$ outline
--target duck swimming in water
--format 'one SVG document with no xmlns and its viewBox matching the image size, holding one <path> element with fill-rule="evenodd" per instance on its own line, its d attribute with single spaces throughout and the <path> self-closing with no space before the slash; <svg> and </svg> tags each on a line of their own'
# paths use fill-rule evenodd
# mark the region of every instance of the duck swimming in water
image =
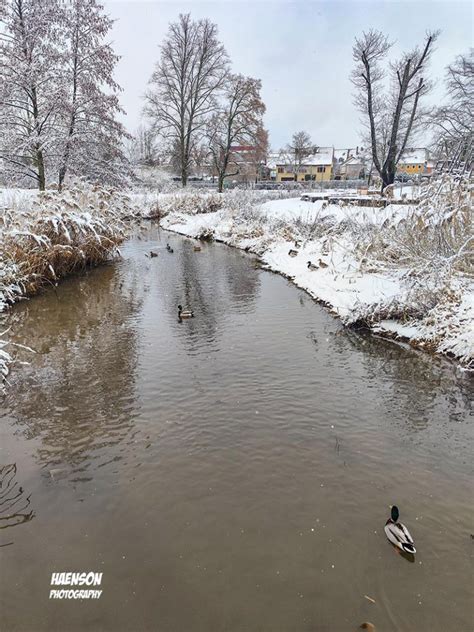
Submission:
<svg viewBox="0 0 474 632">
<path fill-rule="evenodd" d="M 171 253 L 175 252 L 174 251 L 169 244 L 168 242 L 166 245 L 166 247 L 167 251 Z"/>
<path fill-rule="evenodd" d="M 180 320 L 194 317 L 194 313 L 193 310 L 189 309 L 183 309 L 182 305 L 178 305 L 178 317 Z"/>
<path fill-rule="evenodd" d="M 391 518 L 388 519 L 384 527 L 385 533 L 389 541 L 404 552 L 414 555 L 416 552 L 413 539 L 405 526 L 400 522 L 398 522 L 399 516 L 399 511 L 398 507 L 394 505 L 391 509 Z"/>
</svg>

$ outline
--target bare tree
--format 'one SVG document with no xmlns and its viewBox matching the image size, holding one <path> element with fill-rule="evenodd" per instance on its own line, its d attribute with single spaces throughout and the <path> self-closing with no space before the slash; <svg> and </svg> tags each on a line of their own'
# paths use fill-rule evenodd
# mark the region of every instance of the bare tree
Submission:
<svg viewBox="0 0 474 632">
<path fill-rule="evenodd" d="M 133 164 L 149 166 L 157 166 L 160 162 L 159 151 L 155 132 L 151 129 L 142 125 L 140 125 L 133 136 L 131 138 L 128 144 L 129 159 Z"/>
<path fill-rule="evenodd" d="M 190 158 L 191 160 L 191 168 L 193 173 L 197 175 L 202 175 L 206 172 L 208 173 L 211 169 L 209 153 L 209 147 L 205 139 L 203 139 L 203 142 L 194 144 L 192 149 Z"/>
<path fill-rule="evenodd" d="M 420 99 L 429 91 L 430 83 L 425 76 L 426 68 L 433 50 L 433 46 L 438 36 L 438 32 L 428 33 L 423 47 L 414 49 L 389 65 L 388 81 L 389 87 L 386 91 L 386 75 L 381 65 L 392 45 L 381 32 L 371 30 L 358 39 L 356 38 L 352 53 L 355 65 L 351 78 L 356 88 L 356 104 L 363 113 L 369 129 L 373 163 L 382 180 L 384 187 L 394 182 L 397 165 L 410 140 L 423 120 Z"/>
<path fill-rule="evenodd" d="M 69 169 L 84 175 L 88 173 L 94 179 L 95 165 L 94 160 L 98 162 L 97 176 L 100 176 L 101 164 L 107 165 L 107 171 L 101 174 L 100 179 L 110 180 L 113 159 L 119 164 L 123 163 L 122 142 L 127 135 L 122 125 L 117 121 L 116 116 L 123 111 L 119 105 L 118 94 L 120 87 L 113 78 L 113 70 L 119 58 L 114 52 L 110 43 L 104 41 L 111 29 L 113 22 L 103 11 L 103 6 L 95 0 L 72 0 L 64 7 L 62 26 L 65 40 L 63 72 L 65 97 L 63 101 L 58 183 L 60 191 Z"/>
<path fill-rule="evenodd" d="M 216 25 L 207 20 L 192 21 L 190 14 L 180 14 L 178 22 L 170 24 L 167 37 L 161 48 L 161 56 L 150 81 L 151 87 L 146 95 L 146 112 L 157 130 L 179 151 L 179 162 L 182 185 L 186 186 L 189 173 L 192 149 L 204 127 L 210 114 L 215 108 L 215 97 L 218 90 L 222 87 L 228 71 L 228 59 L 225 49 L 218 39 Z"/>
<path fill-rule="evenodd" d="M 210 119 L 208 130 L 209 149 L 212 159 L 213 167 L 218 177 L 218 191 L 222 192 L 225 178 L 237 175 L 240 169 L 239 153 L 251 154 L 255 153 L 259 133 L 262 127 L 262 118 L 265 111 L 265 107 L 260 96 L 261 81 L 240 75 L 230 75 L 226 83 L 223 103 Z"/>
<path fill-rule="evenodd" d="M 62 93 L 60 61 L 61 32 L 58 28 L 59 5 L 57 0 L 9 0 L 0 4 L 0 159 L 7 167 L 11 176 L 32 178 L 41 191 L 45 189 L 47 157 L 54 153 Z"/>
<path fill-rule="evenodd" d="M 473 48 L 467 54 L 457 56 L 454 62 L 447 67 L 446 78 L 447 102 L 435 110 L 433 120 L 437 153 L 449 159 L 458 154 L 459 161 L 468 162 L 472 152 L 473 129 L 474 123 L 474 71 Z"/>
<path fill-rule="evenodd" d="M 299 173 L 300 173 L 302 164 L 305 158 L 316 152 L 317 148 L 312 141 L 310 135 L 304 131 L 300 131 L 293 134 L 292 141 L 289 145 L 288 143 L 286 150 L 290 157 L 295 180 L 296 182 Z"/>
</svg>

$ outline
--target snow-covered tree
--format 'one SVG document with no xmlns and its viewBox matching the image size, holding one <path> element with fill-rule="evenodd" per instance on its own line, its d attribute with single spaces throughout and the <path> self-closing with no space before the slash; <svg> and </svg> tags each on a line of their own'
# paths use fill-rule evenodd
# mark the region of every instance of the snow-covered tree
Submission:
<svg viewBox="0 0 474 632">
<path fill-rule="evenodd" d="M 457 56 L 453 63 L 447 67 L 446 78 L 446 86 L 447 96 L 446 103 L 435 109 L 433 120 L 437 153 L 445 158 L 462 162 L 468 162 L 472 154 L 472 148 L 474 125 L 474 67 L 473 48 L 466 54 Z"/>
<path fill-rule="evenodd" d="M 103 6 L 96 0 L 72 0 L 64 7 L 63 32 L 65 40 L 63 78 L 66 97 L 63 102 L 61 140 L 58 174 L 58 185 L 61 190 L 68 171 L 100 181 L 120 181 L 121 172 L 126 166 L 123 150 L 123 142 L 127 135 L 122 125 L 117 119 L 117 115 L 122 112 L 118 97 L 120 87 L 113 77 L 114 68 L 119 58 L 114 52 L 110 43 L 106 41 L 114 22 L 104 13 Z"/>
<path fill-rule="evenodd" d="M 240 170 L 239 154 L 236 150 L 238 146 L 248 147 L 245 152 L 255 153 L 258 139 L 258 133 L 263 128 L 262 119 L 265 110 L 265 106 L 260 95 L 261 81 L 240 75 L 230 75 L 227 79 L 222 102 L 210 119 L 208 129 L 209 150 L 211 154 L 213 167 L 218 176 L 218 190 L 222 192 L 225 178 L 238 174 Z"/>
<path fill-rule="evenodd" d="M 33 180 L 41 191 L 45 189 L 47 164 L 54 161 L 58 138 L 58 128 L 61 105 L 64 95 L 60 69 L 62 35 L 59 26 L 60 5 L 57 0 L 3 0 L 0 5 L 0 163 L 12 178 L 28 178 Z"/>
<path fill-rule="evenodd" d="M 106 40 L 113 23 L 104 13 L 102 5 L 95 0 L 0 0 L 0 161 L 10 177 L 33 179 L 40 190 L 44 190 L 48 179 L 57 174 L 58 184 L 60 189 L 68 173 L 82 176 L 95 181 L 119 183 L 127 167 L 122 148 L 124 139 L 127 135 L 117 116 L 121 111 L 118 99 L 119 87 L 113 78 L 113 71 L 118 58 Z"/>
<path fill-rule="evenodd" d="M 160 164 L 160 155 L 155 132 L 151 129 L 142 125 L 141 124 L 131 138 L 128 144 L 129 150 L 129 158 L 132 163 L 137 165 L 152 166 Z"/>
<path fill-rule="evenodd" d="M 217 26 L 207 19 L 193 21 L 190 14 L 181 15 L 178 21 L 170 24 L 167 36 L 161 47 L 161 55 L 150 81 L 150 88 L 146 95 L 146 106 L 145 111 L 150 118 L 155 128 L 168 142 L 170 147 L 177 149 L 182 186 L 186 186 L 188 178 L 193 148 L 207 122 L 209 116 L 215 109 L 215 96 L 222 87 L 228 71 L 228 59 L 225 49 L 218 39 Z"/>
<path fill-rule="evenodd" d="M 430 88 L 430 83 L 425 74 L 438 33 L 428 33 L 422 49 L 417 47 L 389 65 L 388 87 L 385 80 L 387 75 L 381 65 L 392 45 L 384 34 L 378 31 L 370 30 L 354 41 L 353 54 L 355 66 L 352 75 L 352 81 L 356 88 L 355 102 L 363 114 L 368 128 L 374 166 L 382 179 L 384 187 L 393 183 L 398 163 L 406 148 L 409 140 L 415 133 L 418 125 L 422 122 L 420 101 Z"/>
</svg>

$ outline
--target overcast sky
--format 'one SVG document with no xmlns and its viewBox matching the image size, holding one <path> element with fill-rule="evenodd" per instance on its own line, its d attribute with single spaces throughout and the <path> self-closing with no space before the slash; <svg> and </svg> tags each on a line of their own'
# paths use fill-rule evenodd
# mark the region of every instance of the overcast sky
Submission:
<svg viewBox="0 0 474 632">
<path fill-rule="evenodd" d="M 352 86 L 348 78 L 352 65 L 351 47 L 355 36 L 370 28 L 382 30 L 396 42 L 392 52 L 393 56 L 422 42 L 427 29 L 442 29 L 431 66 L 432 76 L 439 80 L 431 99 L 438 102 L 443 96 L 442 80 L 445 65 L 472 46 L 472 8 L 470 2 L 440 1 L 410 1 L 406 2 L 343 0 L 289 2 L 285 1 L 251 1 L 221 0 L 217 2 L 142 1 L 136 0 L 106 0 L 104 4 L 109 15 L 116 20 L 113 32 L 114 47 L 121 58 L 115 75 L 123 89 L 122 104 L 127 113 L 125 122 L 129 130 L 134 131 L 140 123 L 144 92 L 155 63 L 159 56 L 159 44 L 165 36 L 169 22 L 175 20 L 180 13 L 190 12 L 194 18 L 208 17 L 218 25 L 220 37 L 230 55 L 234 71 L 261 79 L 263 83 L 262 95 L 267 107 L 265 123 L 270 133 L 270 145 L 276 149 L 286 144 L 294 132 L 302 129 L 307 130 L 318 145 L 334 145 L 342 148 L 360 144 L 359 116 L 352 103 Z"/>
</svg>

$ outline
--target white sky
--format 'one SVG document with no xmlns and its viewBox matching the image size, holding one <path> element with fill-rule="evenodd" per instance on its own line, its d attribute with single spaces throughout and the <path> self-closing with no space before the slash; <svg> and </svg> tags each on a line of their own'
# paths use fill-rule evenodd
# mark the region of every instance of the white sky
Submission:
<svg viewBox="0 0 474 632">
<path fill-rule="evenodd" d="M 104 0 L 106 12 L 116 21 L 112 35 L 116 52 L 121 56 L 115 77 L 124 89 L 121 100 L 127 115 L 124 121 L 129 131 L 134 131 L 140 123 L 144 92 L 155 63 L 159 56 L 159 45 L 166 34 L 168 23 L 175 20 L 180 12 L 190 12 L 194 18 L 208 17 L 218 25 L 220 37 L 230 55 L 234 71 L 261 79 L 263 83 L 262 95 L 267 107 L 264 123 L 269 130 L 271 147 L 277 148 L 286 144 L 294 132 L 303 129 L 309 132 L 316 144 L 346 147 L 359 145 L 359 115 L 352 103 L 352 86 L 348 78 L 352 65 L 352 45 L 355 36 L 370 28 L 382 30 L 397 42 L 392 50 L 393 56 L 422 42 L 426 30 L 442 29 L 431 65 L 431 75 L 439 81 L 430 99 L 436 103 L 443 95 L 442 80 L 446 64 L 473 45 L 473 5 L 467 1 L 417 1 L 397 2 L 377 0 L 282 1 L 240 1 L 200 2 L 117 0 Z"/>
</svg>

